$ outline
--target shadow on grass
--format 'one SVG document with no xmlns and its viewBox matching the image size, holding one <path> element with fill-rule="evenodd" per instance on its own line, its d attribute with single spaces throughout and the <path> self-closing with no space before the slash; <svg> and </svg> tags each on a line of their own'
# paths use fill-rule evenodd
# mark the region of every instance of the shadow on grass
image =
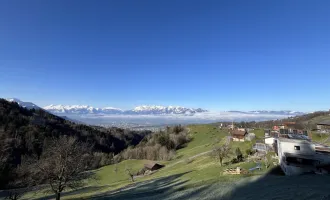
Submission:
<svg viewBox="0 0 330 200">
<path fill-rule="evenodd" d="M 119 190 L 113 191 L 95 196 L 91 199 L 96 199 L 107 200 L 114 199 L 118 200 L 125 199 L 135 199 L 133 200 L 141 199 L 146 200 L 150 199 L 154 200 L 154 199 L 158 200 L 163 199 L 186 199 L 189 197 L 185 195 L 176 196 L 176 197 L 172 195 L 186 189 L 184 185 L 188 182 L 177 179 L 190 172 L 185 172 L 187 173 L 182 173 L 162 178 L 141 182 L 134 184 L 128 186 Z M 192 195 L 197 194 L 204 190 L 204 187 L 199 187 L 193 191 L 194 194 L 190 193 L 186 195 Z"/>
<path fill-rule="evenodd" d="M 199 200 L 200 199 L 215 200 L 219 199 L 228 200 L 232 200 L 281 199 L 292 199 L 307 200 L 312 199 L 321 200 L 330 199 L 330 176 L 315 175 L 285 176 L 279 167 L 270 170 L 267 174 L 258 176 L 254 175 L 245 176 L 238 180 L 234 181 L 222 179 L 214 183 L 202 183 L 199 185 L 192 185 L 179 178 L 190 172 L 183 173 L 161 178 L 134 183 L 117 190 L 99 194 L 99 195 L 90 197 L 87 199 L 116 200 L 121 200 L 125 199 L 134 200 L 172 200 L 176 199 L 180 200 L 189 199 Z M 62 194 L 64 196 L 98 190 L 103 188 L 93 187 L 95 188 L 86 188 Z"/>
<path fill-rule="evenodd" d="M 64 197 L 72 195 L 83 194 L 83 193 L 94 192 L 98 190 L 100 190 L 105 188 L 108 186 L 102 186 L 98 187 L 92 186 L 94 187 L 85 187 L 70 191 L 64 192 L 61 194 L 61 198 Z M 51 200 L 55 199 L 55 195 L 51 194 L 52 195 L 44 196 L 46 197 L 37 198 L 37 200 Z"/>
<path fill-rule="evenodd" d="M 244 200 L 267 199 L 280 199 L 295 200 L 293 199 L 302 200 L 317 199 L 321 200 L 330 199 L 330 192 L 329 188 L 330 184 L 330 176 L 326 175 L 322 175 L 310 174 L 294 176 L 285 176 L 280 167 L 276 167 L 266 174 L 259 178 L 254 180 L 251 180 L 234 188 L 226 197 L 221 199 L 230 200 Z"/>
<path fill-rule="evenodd" d="M 70 191 L 65 191 L 61 193 L 61 198 L 67 196 L 81 194 L 90 192 L 94 192 L 105 188 L 108 186 L 86 186 L 86 183 L 83 181 L 87 179 L 98 181 L 99 179 L 95 172 L 96 170 L 93 171 L 83 172 L 84 175 L 80 177 L 82 179 L 77 180 L 75 189 Z M 47 200 L 54 199 L 56 198 L 55 194 L 49 193 L 48 193 L 45 194 L 44 192 L 45 196 L 38 198 L 34 198 L 37 200 Z M 41 186 L 37 186 L 37 187 L 33 189 L 36 193 L 42 189 L 46 189 L 46 190 L 50 191 L 50 188 L 48 184 L 45 184 Z"/>
</svg>

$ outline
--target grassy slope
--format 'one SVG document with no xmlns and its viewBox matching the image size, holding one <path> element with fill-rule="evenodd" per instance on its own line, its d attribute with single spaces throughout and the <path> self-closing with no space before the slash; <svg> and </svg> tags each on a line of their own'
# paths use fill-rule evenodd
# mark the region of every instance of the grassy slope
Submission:
<svg viewBox="0 0 330 200">
<path fill-rule="evenodd" d="M 221 167 L 220 164 L 207 154 L 191 159 L 187 159 L 198 154 L 209 151 L 216 145 L 224 143 L 228 134 L 228 130 L 221 130 L 215 126 L 211 125 L 191 125 L 189 128 L 193 139 L 186 147 L 179 150 L 177 152 L 176 158 L 170 161 L 164 162 L 159 162 L 166 165 L 166 167 L 160 170 L 153 175 L 137 178 L 136 183 L 157 178 L 166 177 L 177 174 L 183 174 L 175 180 L 185 184 L 180 184 L 180 188 L 185 188 L 185 189 L 202 185 L 206 185 L 220 181 L 231 182 L 241 177 L 239 176 L 225 176 L 221 173 L 225 168 L 241 166 L 246 169 L 248 169 L 255 166 L 255 163 L 242 163 Z M 106 166 L 95 171 L 99 178 L 97 181 L 93 180 L 88 181 L 87 187 L 92 187 L 94 190 L 84 192 L 82 191 L 76 194 L 64 197 L 64 199 L 81 198 L 88 198 L 89 196 L 98 194 L 126 186 L 132 184 L 130 181 L 128 176 L 125 171 L 126 167 L 130 168 L 135 172 L 142 168 L 147 161 L 143 160 L 127 160 L 117 164 L 118 171 L 115 173 L 115 165 Z M 232 142 L 232 146 L 233 150 L 239 147 L 244 155 L 247 148 L 251 148 L 253 142 Z M 254 132 L 257 137 L 262 137 L 264 133 L 260 130 L 255 130 Z M 227 162 L 235 155 L 233 154 L 230 159 L 227 159 L 223 162 Z M 258 171 L 257 173 L 261 174 L 266 171 Z"/>
<path fill-rule="evenodd" d="M 321 143 L 321 144 L 330 146 L 330 136 L 329 134 L 325 134 L 314 132 L 312 132 L 312 141 L 316 142 L 317 143 Z"/>
</svg>

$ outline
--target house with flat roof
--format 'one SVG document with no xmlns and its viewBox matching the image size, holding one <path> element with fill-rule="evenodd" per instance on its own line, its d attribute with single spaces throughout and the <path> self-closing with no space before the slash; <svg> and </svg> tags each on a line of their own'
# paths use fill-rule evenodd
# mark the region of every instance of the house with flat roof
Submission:
<svg viewBox="0 0 330 200">
<path fill-rule="evenodd" d="M 330 166 L 330 147 L 314 143 L 302 137 L 300 138 L 283 138 L 279 137 L 281 138 L 276 138 L 274 148 L 275 146 L 275 152 L 278 156 L 279 162 L 281 167 L 283 171 L 286 175 L 297 175 L 305 173 L 329 173 L 326 168 L 326 166 Z"/>
</svg>

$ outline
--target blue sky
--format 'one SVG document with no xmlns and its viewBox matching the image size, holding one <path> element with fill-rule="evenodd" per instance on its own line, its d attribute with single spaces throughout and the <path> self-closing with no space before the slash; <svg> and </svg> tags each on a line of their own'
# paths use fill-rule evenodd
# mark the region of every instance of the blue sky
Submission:
<svg viewBox="0 0 330 200">
<path fill-rule="evenodd" d="M 330 109 L 330 1 L 293 0 L 289 1 L 234 1 L 185 0 L 179 1 L 132 0 L 112 1 L 51 1 L 33 0 L 27 1 L 5 0 L 0 2 L 0 97 L 16 97 L 42 106 L 50 104 L 89 104 L 95 106 L 110 106 L 128 108 L 142 104 L 179 105 L 191 107 L 199 107 L 215 110 L 291 109 L 305 111 Z"/>
</svg>

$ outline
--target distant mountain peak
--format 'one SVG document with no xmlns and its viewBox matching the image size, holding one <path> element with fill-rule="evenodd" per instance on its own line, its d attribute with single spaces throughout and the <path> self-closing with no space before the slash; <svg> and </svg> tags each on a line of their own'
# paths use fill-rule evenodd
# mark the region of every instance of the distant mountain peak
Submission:
<svg viewBox="0 0 330 200">
<path fill-rule="evenodd" d="M 30 102 L 24 102 L 17 98 L 7 98 L 6 100 L 10 102 L 15 102 L 21 106 L 22 107 L 29 109 L 34 109 L 32 108 L 36 109 L 40 109 L 41 108 L 36 105 Z"/>
<path fill-rule="evenodd" d="M 111 107 L 98 108 L 87 105 L 56 105 L 50 104 L 52 105 L 46 106 L 45 105 L 44 109 L 50 112 L 57 114 L 61 113 L 62 115 L 63 113 L 70 114 L 118 114 L 122 113 L 122 110 L 117 108 Z"/>
<path fill-rule="evenodd" d="M 6 100 L 10 102 L 21 102 L 21 100 L 17 98 L 7 98 Z"/>
</svg>

